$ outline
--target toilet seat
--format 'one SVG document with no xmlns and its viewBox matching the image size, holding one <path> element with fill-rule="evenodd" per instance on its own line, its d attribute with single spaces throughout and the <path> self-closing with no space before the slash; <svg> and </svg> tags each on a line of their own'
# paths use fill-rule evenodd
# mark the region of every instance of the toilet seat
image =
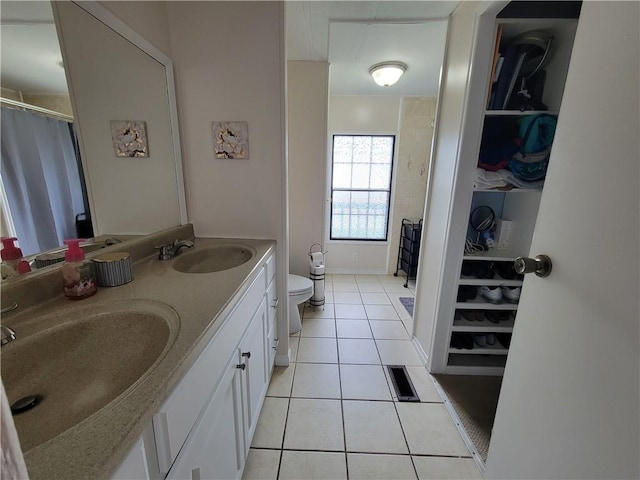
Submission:
<svg viewBox="0 0 640 480">
<path fill-rule="evenodd" d="M 289 295 L 296 295 L 304 293 L 313 289 L 313 282 L 308 278 L 302 277 L 297 275 L 289 274 Z"/>
<path fill-rule="evenodd" d="M 293 274 L 289 274 L 288 278 L 289 282 L 288 292 L 289 306 L 289 333 L 295 333 L 301 330 L 302 326 L 299 310 L 299 305 L 302 304 L 311 298 L 314 292 L 313 283 L 310 279 Z"/>
</svg>

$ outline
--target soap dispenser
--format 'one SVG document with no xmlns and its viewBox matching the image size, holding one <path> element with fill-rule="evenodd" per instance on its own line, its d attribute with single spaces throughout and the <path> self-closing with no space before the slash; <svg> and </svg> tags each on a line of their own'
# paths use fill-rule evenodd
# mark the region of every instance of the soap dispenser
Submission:
<svg viewBox="0 0 640 480">
<path fill-rule="evenodd" d="M 14 237 L 2 237 L 1 240 L 3 247 L 0 253 L 0 255 L 2 262 L 9 266 L 14 271 L 18 274 L 26 273 L 31 271 L 30 265 L 23 257 L 21 249 L 15 246 L 14 242 L 18 239 Z"/>
<path fill-rule="evenodd" d="M 63 242 L 69 247 L 65 254 L 65 263 L 61 266 L 61 271 L 63 278 L 63 290 L 66 297 L 73 300 L 80 300 L 92 296 L 97 290 L 95 272 L 92 262 L 85 259 L 84 251 L 79 247 L 81 239 L 70 239 Z"/>
</svg>

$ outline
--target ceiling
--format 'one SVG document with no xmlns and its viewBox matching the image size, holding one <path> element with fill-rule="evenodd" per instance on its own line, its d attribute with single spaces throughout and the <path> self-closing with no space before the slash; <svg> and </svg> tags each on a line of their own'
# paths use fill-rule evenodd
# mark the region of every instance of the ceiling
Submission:
<svg viewBox="0 0 640 480">
<path fill-rule="evenodd" d="M 447 19 L 460 1 L 364 1 L 289 1 L 286 5 L 286 40 L 288 60 L 326 61 L 330 63 L 330 94 L 340 95 L 436 96 L 446 37 Z M 372 64 L 393 60 L 400 61 L 408 65 L 407 71 L 397 84 L 389 87 L 378 87 L 367 73 Z"/>
<path fill-rule="evenodd" d="M 50 3 L 46 1 L 2 1 L 0 12 L 1 23 L 0 32 L 1 61 L 0 70 L 2 87 L 34 94 L 66 94 L 68 90 L 64 70 L 61 64 L 62 59 Z"/>
<path fill-rule="evenodd" d="M 460 1 L 436 1 L 428 0 L 406 1 L 295 1 L 286 2 L 286 39 L 288 60 L 326 61 L 330 63 L 330 93 L 340 95 L 436 96 L 446 34 L 446 19 Z M 1 81 L 3 87 L 30 93 L 67 93 L 64 70 L 60 67 L 61 56 L 50 5 L 47 1 L 2 1 L 0 38 L 1 52 Z M 409 68 L 398 83 L 389 87 L 378 87 L 368 74 L 369 67 L 376 63 L 392 60 L 403 61 Z"/>
</svg>

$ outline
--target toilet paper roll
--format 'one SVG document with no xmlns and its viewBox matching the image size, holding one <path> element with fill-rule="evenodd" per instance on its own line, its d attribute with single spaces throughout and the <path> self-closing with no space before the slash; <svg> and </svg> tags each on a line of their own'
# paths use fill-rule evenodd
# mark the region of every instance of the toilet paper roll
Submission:
<svg viewBox="0 0 640 480">
<path fill-rule="evenodd" d="M 325 266 L 324 265 L 316 266 L 311 265 L 310 268 L 310 272 L 312 280 L 317 276 L 322 276 L 322 279 L 324 279 L 325 270 Z"/>
<path fill-rule="evenodd" d="M 310 253 L 311 259 L 311 265 L 314 266 L 319 266 L 323 264 L 324 258 L 323 253 L 321 252 L 312 252 L 314 253 Z"/>
</svg>

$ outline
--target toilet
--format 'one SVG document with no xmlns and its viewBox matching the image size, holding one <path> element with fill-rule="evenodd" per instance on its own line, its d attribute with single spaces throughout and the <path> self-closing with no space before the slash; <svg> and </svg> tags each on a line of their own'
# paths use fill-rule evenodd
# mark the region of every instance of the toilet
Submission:
<svg viewBox="0 0 640 480">
<path fill-rule="evenodd" d="M 299 305 L 304 303 L 312 297 L 314 291 L 313 286 L 313 282 L 308 278 L 302 277 L 297 275 L 289 274 L 289 287 L 288 291 L 289 303 L 289 316 L 290 334 L 300 331 L 302 327 L 299 309 Z"/>
</svg>

